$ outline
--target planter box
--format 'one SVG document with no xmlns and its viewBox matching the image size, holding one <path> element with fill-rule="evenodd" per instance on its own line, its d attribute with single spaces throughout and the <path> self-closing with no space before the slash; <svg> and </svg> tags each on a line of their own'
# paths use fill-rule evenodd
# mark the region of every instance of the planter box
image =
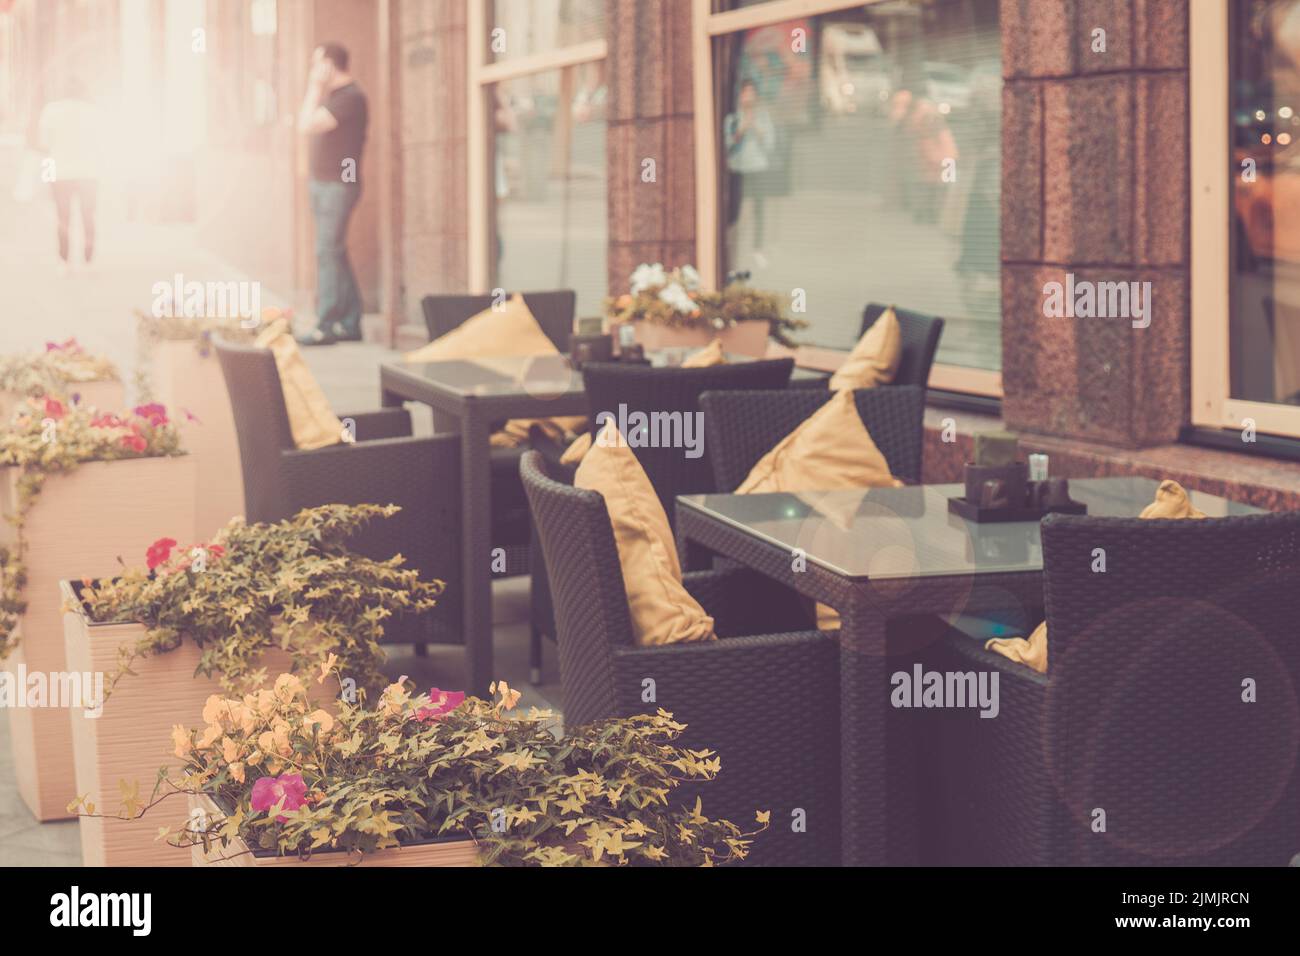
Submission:
<svg viewBox="0 0 1300 956">
<path fill-rule="evenodd" d="M 68 671 L 61 613 L 60 580 L 111 576 L 119 569 L 118 558 L 131 563 L 142 563 L 148 546 L 162 536 L 181 537 L 194 526 L 195 465 L 188 456 L 85 463 L 73 472 L 50 477 L 27 519 L 28 577 L 25 595 L 28 607 L 18 626 L 19 647 L 0 667 L 15 672 L 24 665 L 27 672 L 58 673 Z M 8 711 L 19 794 L 33 814 L 41 821 L 69 818 L 66 806 L 75 796 L 71 730 L 67 709 L 15 707 Z M 19 470 L 7 468 L 0 476 L 0 496 L 6 516 L 13 512 Z M 12 537 L 12 528 L 0 521 L 0 533 Z"/>
<path fill-rule="evenodd" d="M 139 781 L 141 801 L 147 802 L 160 767 L 179 765 L 171 738 L 172 726 L 201 727 L 203 706 L 210 695 L 223 693 L 217 681 L 195 673 L 200 657 L 199 647 L 184 640 L 177 649 L 135 661 L 132 675 L 124 676 L 96 719 L 79 710 L 70 710 L 76 793 L 89 796 L 98 812 L 113 813 L 119 809 L 119 780 Z M 133 821 L 84 817 L 78 820 L 83 861 L 86 866 L 190 866 L 189 854 L 156 839 L 159 812 L 179 813 L 180 800 L 172 798 L 151 815 Z M 139 623 L 93 623 L 80 603 L 79 585 L 64 580 L 60 589 L 69 610 L 63 614 L 68 668 L 71 672 L 113 674 L 117 667 L 117 650 L 124 644 L 134 644 L 144 637 L 145 628 Z M 271 677 L 290 669 L 290 654 L 277 650 L 265 654 L 263 663 Z M 333 680 L 319 686 L 318 703 L 337 700 L 338 684 Z"/>
<path fill-rule="evenodd" d="M 197 494 L 195 540 L 207 541 L 234 516 L 243 516 L 245 508 L 241 459 L 228 391 L 215 352 L 202 356 L 195 341 L 161 341 L 154 346 L 151 374 L 158 400 L 167 407 L 169 415 L 181 431 L 183 446 L 197 462 Z M 198 421 L 189 421 L 186 410 Z"/>
<path fill-rule="evenodd" d="M 711 329 L 675 328 L 644 321 L 632 323 L 637 341 L 648 352 L 664 348 L 691 347 L 702 347 L 707 345 L 716 337 L 721 339 L 724 352 L 761 358 L 766 354 L 769 339 L 770 325 L 767 321 L 743 321 L 720 332 Z M 611 329 L 615 342 L 618 340 L 618 323 L 612 323 Z"/>
<path fill-rule="evenodd" d="M 120 413 L 126 408 L 125 387 L 121 381 L 95 381 L 82 383 L 72 383 L 67 386 L 68 397 L 74 394 L 79 396 L 79 404 L 91 406 L 106 412 Z M 25 400 L 25 396 L 12 392 L 0 392 L 0 421 L 7 422 L 14 408 Z"/>
<path fill-rule="evenodd" d="M 226 847 L 214 845 L 210 854 L 205 855 L 202 845 L 191 848 L 193 866 L 260 867 L 323 867 L 357 865 L 376 867 L 449 867 L 478 865 L 477 847 L 472 840 L 444 839 L 383 850 L 367 854 L 360 858 L 337 850 L 315 852 L 307 859 L 269 854 L 257 855 L 250 853 L 242 842 L 236 840 Z M 206 794 L 189 795 L 191 813 L 200 810 L 216 819 L 225 816 Z"/>
</svg>

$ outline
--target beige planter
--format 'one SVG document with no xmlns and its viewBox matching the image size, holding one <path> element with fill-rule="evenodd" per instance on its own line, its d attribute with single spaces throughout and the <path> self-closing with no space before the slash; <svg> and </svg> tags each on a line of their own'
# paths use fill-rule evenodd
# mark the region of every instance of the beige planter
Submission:
<svg viewBox="0 0 1300 956">
<path fill-rule="evenodd" d="M 359 857 L 339 851 L 316 851 L 307 859 L 274 855 L 254 856 L 241 841 L 235 841 L 225 847 L 214 844 L 209 854 L 205 854 L 202 846 L 193 846 L 191 850 L 193 866 L 320 867 L 359 865 L 378 867 L 449 867 L 478 865 L 477 846 L 472 840 L 455 840 L 404 846 L 399 848 L 382 850 Z M 225 816 L 206 795 L 196 794 L 189 797 L 191 813 L 201 811 L 213 818 Z"/>
<path fill-rule="evenodd" d="M 142 563 L 148 546 L 161 537 L 182 538 L 194 525 L 195 466 L 188 456 L 85 463 L 71 473 L 50 477 L 27 519 L 27 609 L 18 626 L 19 647 L 0 667 L 16 673 L 22 665 L 28 674 L 68 672 L 61 611 L 60 580 L 112 576 L 120 567 L 118 557 L 130 564 Z M 66 806 L 75 796 L 71 730 L 67 708 L 44 707 L 13 707 L 9 716 L 16 775 L 21 797 L 33 814 L 42 821 L 68 818 Z M 6 469 L 0 478 L 4 515 L 13 513 L 19 469 Z M 8 522 L 0 522 L 0 533 L 12 537 Z"/>
<path fill-rule="evenodd" d="M 67 386 L 67 397 L 78 396 L 79 404 L 90 406 L 105 412 L 120 413 L 124 412 L 126 400 L 124 384 L 120 381 L 95 381 L 83 383 L 72 383 Z M 13 392 L 0 392 L 0 421 L 7 422 L 14 408 L 25 400 L 25 397 Z"/>
<path fill-rule="evenodd" d="M 131 666 L 135 674 L 124 676 L 96 718 L 76 709 L 70 711 L 77 795 L 86 795 L 100 813 L 119 813 L 120 781 L 139 781 L 141 803 L 148 803 L 160 767 L 179 765 L 171 738 L 172 726 L 201 727 L 203 706 L 210 695 L 224 693 L 216 680 L 196 674 L 201 652 L 191 641 L 183 641 L 174 651 L 139 659 Z M 171 797 L 153 813 L 135 820 L 81 817 L 79 826 L 83 863 L 88 866 L 190 866 L 190 855 L 155 838 L 160 816 L 179 818 L 181 799 Z M 64 618 L 68 670 L 85 674 L 104 673 L 106 681 L 116 670 L 120 645 L 137 643 L 146 632 L 139 623 L 97 624 L 88 620 L 72 582 L 63 581 L 60 588 L 68 608 Z M 275 649 L 263 657 L 269 680 L 291 668 L 290 654 Z M 319 705 L 337 701 L 338 683 L 334 679 L 312 687 Z"/>
<path fill-rule="evenodd" d="M 769 322 L 756 320 L 740 322 L 719 332 L 711 329 L 677 328 L 644 321 L 632 323 L 637 340 L 647 352 L 665 348 L 702 347 L 707 345 L 715 338 L 721 338 L 724 352 L 760 358 L 766 354 L 770 326 Z M 611 331 L 617 342 L 618 330 L 614 326 Z"/>
<path fill-rule="evenodd" d="M 233 415 L 224 378 L 214 351 L 201 355 L 195 341 L 162 341 L 153 346 L 151 375 L 158 401 L 167 407 L 169 415 L 181 431 L 184 446 L 197 462 L 197 497 L 195 539 L 206 542 L 233 517 L 245 514 L 241 461 Z M 191 421 L 186 412 L 198 420 Z"/>
</svg>

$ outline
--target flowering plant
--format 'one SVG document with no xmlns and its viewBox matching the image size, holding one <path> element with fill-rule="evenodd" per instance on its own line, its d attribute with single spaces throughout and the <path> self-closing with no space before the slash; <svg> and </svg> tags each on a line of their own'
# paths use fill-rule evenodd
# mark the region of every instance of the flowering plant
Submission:
<svg viewBox="0 0 1300 956">
<path fill-rule="evenodd" d="M 140 642 L 120 648 L 119 669 L 109 682 L 109 693 L 137 657 L 173 650 L 185 636 L 201 647 L 199 673 L 216 676 L 227 690 L 244 690 L 260 685 L 265 675 L 259 664 L 262 653 L 275 646 L 291 653 L 296 672 L 313 671 L 326 661 L 341 662 L 349 678 L 362 687 L 380 687 L 384 621 L 395 614 L 424 612 L 433 608 L 444 583 L 419 580 L 417 571 L 404 567 L 401 555 L 380 562 L 348 550 L 345 541 L 373 518 L 393 516 L 398 506 L 327 505 L 305 510 L 282 522 L 249 525 L 236 518 L 212 542 L 179 549 L 175 538 L 160 538 L 146 551 L 146 566 L 127 569 L 117 579 L 83 583 L 78 596 L 94 621 L 132 620 L 144 624 L 147 630 Z"/>
<path fill-rule="evenodd" d="M 301 678 L 280 674 L 273 687 L 237 698 L 210 697 L 204 709 L 205 729 L 173 728 L 174 753 L 184 762 L 179 773 L 162 770 L 150 804 L 142 807 L 134 787 L 123 783 L 122 815 L 133 819 L 173 793 L 205 793 L 221 812 L 215 820 L 201 813 L 165 835 L 174 847 L 200 846 L 224 859 L 251 851 L 303 857 L 320 850 L 343 850 L 354 856 L 440 836 L 475 840 L 483 864 L 544 865 L 710 865 L 745 858 L 752 836 L 730 822 L 705 818 L 698 798 L 693 807 L 671 805 L 669 794 L 684 782 L 711 780 L 721 766 L 714 752 L 685 750 L 672 745 L 685 728 L 665 712 L 604 720 L 555 736 L 551 712 L 532 710 L 525 716 L 514 714 L 520 694 L 503 683 L 492 684 L 492 702 L 436 692 L 444 701 L 436 720 L 421 716 L 430 699 L 413 698 L 404 679 L 385 687 L 375 707 L 341 702 L 336 714 L 313 708 Z M 71 812 L 95 812 L 80 800 L 70 805 Z M 769 812 L 756 815 L 759 831 L 768 825 Z"/>
<path fill-rule="evenodd" d="M 48 395 L 42 398 L 29 397 L 15 408 L 10 423 L 0 431 L 0 467 L 19 468 L 14 512 L 7 518 L 16 530 L 12 546 L 0 546 L 0 661 L 6 658 L 15 645 L 14 628 L 27 607 L 23 594 L 25 584 L 26 520 L 50 474 L 71 472 L 84 462 L 181 455 L 179 438 L 162 405 L 141 406 L 124 415 L 100 413 L 94 409 Z"/>
<path fill-rule="evenodd" d="M 743 321 L 765 321 L 769 323 L 772 336 L 783 344 L 794 345 L 788 334 L 806 327 L 807 322 L 784 317 L 779 295 L 751 289 L 735 281 L 719 292 L 702 289 L 699 272 L 688 264 L 667 271 L 661 263 L 639 265 L 630 276 L 630 292 L 605 300 L 608 320 L 621 323 L 644 321 L 676 328 L 703 328 L 721 331 Z"/>
<path fill-rule="evenodd" d="M 6 356 L 0 359 L 0 390 L 26 396 L 62 395 L 70 392 L 70 387 L 80 383 L 119 380 L 119 374 L 114 364 L 107 359 L 87 353 L 74 337 L 60 343 L 47 342 L 43 351 L 27 355 Z"/>
</svg>

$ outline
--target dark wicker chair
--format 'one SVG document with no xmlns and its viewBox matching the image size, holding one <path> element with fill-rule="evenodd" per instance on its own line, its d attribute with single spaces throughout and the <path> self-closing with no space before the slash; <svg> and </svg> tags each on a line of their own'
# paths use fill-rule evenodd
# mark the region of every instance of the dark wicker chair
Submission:
<svg viewBox="0 0 1300 956">
<path fill-rule="evenodd" d="M 353 539 L 352 548 L 380 560 L 401 553 L 423 579 L 440 579 L 448 584 L 433 613 L 389 622 L 385 639 L 395 643 L 457 643 L 461 641 L 459 588 L 460 520 L 460 456 L 458 435 L 412 438 L 409 414 L 402 409 L 346 414 L 356 424 L 356 442 L 300 451 L 294 445 L 275 361 L 269 350 L 217 342 L 216 349 L 230 397 L 239 445 L 245 492 L 246 517 L 249 522 L 271 522 L 289 517 L 304 508 L 326 504 L 398 504 L 403 510 L 391 519 L 376 521 Z"/>
<path fill-rule="evenodd" d="M 506 549 L 506 577 L 529 567 L 529 543 L 531 535 L 527 505 L 519 480 L 519 460 L 526 447 L 510 449 L 493 449 L 491 455 L 491 473 L 493 512 L 493 544 Z M 575 320 L 576 294 L 573 290 L 522 292 L 526 303 L 546 335 L 560 351 L 567 352 Z M 468 319 L 492 306 L 496 299 L 491 295 L 449 294 L 424 296 L 421 304 L 430 339 L 435 339 L 455 329 Z M 456 423 L 434 413 L 434 431 L 438 433 L 456 431 Z"/>
<path fill-rule="evenodd" d="M 944 319 L 896 307 L 895 313 L 899 321 L 901 337 L 901 354 L 900 363 L 891 385 L 916 385 L 926 388 L 944 325 Z M 869 330 L 888 306 L 872 302 L 865 307 L 859 336 Z M 798 387 L 815 390 L 827 388 L 829 378 L 821 380 L 807 379 L 798 381 Z"/>
<path fill-rule="evenodd" d="M 894 310 L 899 322 L 901 337 L 901 361 L 891 385 L 917 385 L 926 388 L 944 325 L 944 319 L 904 309 L 895 306 Z M 888 306 L 871 302 L 864 309 L 861 334 L 870 329 Z"/>
<path fill-rule="evenodd" d="M 554 586 L 566 725 L 579 726 L 604 718 L 666 709 L 689 727 L 679 742 L 684 748 L 717 750 L 722 768 L 716 780 L 676 792 L 672 798 L 689 804 L 700 794 L 706 814 L 724 817 L 749 830 L 756 810 L 772 810 L 772 828 L 755 843 L 751 862 L 775 864 L 832 864 L 838 861 L 839 829 L 838 679 L 836 643 L 817 631 L 795 631 L 805 617 L 796 595 L 752 572 L 740 569 L 686 573 L 685 585 L 715 619 L 718 641 L 651 647 L 635 646 L 615 541 L 602 496 L 549 479 L 539 452 L 525 454 L 520 470 Z M 807 832 L 792 832 L 791 819 L 798 809 L 806 813 Z M 655 700 L 644 701 L 648 679 L 653 681 Z"/>
<path fill-rule="evenodd" d="M 742 483 L 756 463 L 781 440 L 828 401 L 832 394 L 825 390 L 791 389 L 779 391 L 751 392 L 712 392 L 700 398 L 717 490 L 732 491 Z M 882 387 L 855 391 L 855 401 L 864 425 L 885 457 L 893 475 L 911 483 L 921 481 L 923 437 L 924 389 L 914 385 Z"/>
<path fill-rule="evenodd" d="M 936 787 L 949 798 L 949 848 L 942 863 L 1006 865 L 1285 865 L 1300 848 L 1300 779 L 1295 758 L 1300 741 L 1300 646 L 1294 626 L 1300 615 L 1300 513 L 1179 521 L 1048 516 L 1042 526 L 1050 666 L 1045 676 L 982 648 L 979 642 L 953 632 L 944 643 L 949 668 L 998 673 L 1000 712 L 995 720 L 964 712 L 945 712 L 936 752 L 947 780 Z M 1091 571 L 1097 549 L 1105 549 L 1106 573 Z M 1257 701 L 1242 702 L 1247 678 L 1256 685 Z M 1106 832 L 1094 832 L 1095 810 L 1105 810 Z"/>
<path fill-rule="evenodd" d="M 584 385 L 593 418 L 604 410 L 617 415 L 620 403 L 632 411 L 693 415 L 700 410 L 699 396 L 707 391 L 777 389 L 786 387 L 793 370 L 793 359 L 785 358 L 697 368 L 654 368 L 649 366 L 617 363 L 588 363 L 583 366 Z M 715 490 L 712 468 L 709 461 L 709 443 L 705 441 L 701 457 L 688 459 L 681 448 L 634 448 L 634 453 L 645 470 L 671 522 L 675 524 L 675 496 Z M 540 678 L 544 634 L 554 636 L 554 616 L 544 562 L 535 549 L 529 551 L 532 576 L 530 665 L 534 683 Z M 554 466 L 550 472 L 571 482 L 572 470 L 558 465 L 558 448 L 542 436 L 535 434 L 533 443 Z"/>
</svg>

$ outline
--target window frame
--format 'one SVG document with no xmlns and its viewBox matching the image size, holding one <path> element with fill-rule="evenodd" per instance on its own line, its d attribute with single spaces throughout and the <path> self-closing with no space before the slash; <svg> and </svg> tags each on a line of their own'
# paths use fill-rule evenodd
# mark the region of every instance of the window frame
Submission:
<svg viewBox="0 0 1300 956">
<path fill-rule="evenodd" d="M 607 58 L 607 40 L 603 38 L 570 45 L 498 62 L 489 60 L 490 19 L 489 4 L 494 0 L 464 0 L 466 7 L 467 69 L 467 143 L 466 148 L 468 204 L 467 234 L 469 291 L 474 294 L 488 294 L 492 280 L 492 182 L 489 145 L 494 132 L 489 126 L 490 114 L 487 103 L 492 85 L 548 71 L 602 61 Z"/>
<path fill-rule="evenodd" d="M 1300 407 L 1232 398 L 1231 394 L 1230 350 L 1231 344 L 1231 229 L 1232 179 L 1224 173 L 1231 168 L 1230 105 L 1229 0 L 1189 5 L 1189 64 L 1191 228 L 1191 415 L 1193 425 L 1215 429 L 1245 429 L 1247 420 L 1253 421 L 1256 431 L 1291 438 L 1300 438 Z"/>
<path fill-rule="evenodd" d="M 716 288 L 720 280 L 720 235 L 718 224 L 719 180 L 717 138 L 718 134 L 713 47 L 716 38 L 758 27 L 872 5 L 888 0 L 768 0 L 761 4 L 714 13 L 712 0 L 692 0 L 693 107 L 695 120 L 696 266 L 705 285 Z M 928 385 L 933 388 L 1000 399 L 1003 394 L 1002 371 L 934 363 Z M 848 353 L 821 347 L 800 347 L 795 354 L 797 364 L 805 367 L 834 370 Z M 999 218 L 999 235 L 1003 228 Z"/>
</svg>

